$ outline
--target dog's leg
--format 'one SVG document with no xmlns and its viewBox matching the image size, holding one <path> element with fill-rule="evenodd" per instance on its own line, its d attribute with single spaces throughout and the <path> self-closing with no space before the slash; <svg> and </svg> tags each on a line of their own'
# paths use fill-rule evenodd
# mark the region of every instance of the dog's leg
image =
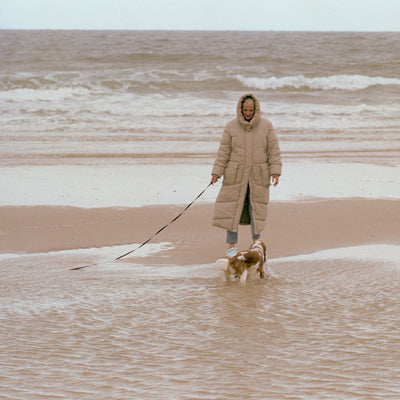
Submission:
<svg viewBox="0 0 400 400">
<path fill-rule="evenodd" d="M 259 263 L 258 269 L 260 274 L 260 279 L 263 279 L 265 275 L 264 272 L 264 263 L 260 262 L 262 263 Z"/>
<path fill-rule="evenodd" d="M 247 270 L 248 269 L 245 269 L 240 277 L 240 283 L 243 284 L 246 282 L 248 273 Z"/>
</svg>

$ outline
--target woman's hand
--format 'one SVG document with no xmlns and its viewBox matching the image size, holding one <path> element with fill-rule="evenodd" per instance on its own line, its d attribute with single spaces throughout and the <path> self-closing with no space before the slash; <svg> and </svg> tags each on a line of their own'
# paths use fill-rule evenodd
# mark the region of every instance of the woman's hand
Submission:
<svg viewBox="0 0 400 400">
<path fill-rule="evenodd" d="M 279 175 L 272 175 L 271 180 L 271 182 L 273 186 L 277 186 L 279 182 Z"/>
<path fill-rule="evenodd" d="M 216 175 L 212 175 L 211 180 L 211 184 L 215 184 L 218 180 L 218 177 Z"/>
</svg>

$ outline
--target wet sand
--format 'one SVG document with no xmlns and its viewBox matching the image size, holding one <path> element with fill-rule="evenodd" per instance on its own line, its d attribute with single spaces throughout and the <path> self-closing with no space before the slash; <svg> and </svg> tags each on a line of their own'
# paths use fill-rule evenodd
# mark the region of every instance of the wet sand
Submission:
<svg viewBox="0 0 400 400">
<path fill-rule="evenodd" d="M 135 208 L 101 208 L 89 209 L 73 207 L 49 206 L 14 206 L 0 207 L 0 253 L 34 253 L 132 244 L 132 249 L 150 237 L 183 210 L 184 206 L 172 205 L 137 207 Z M 269 259 L 308 253 L 326 249 L 369 244 L 391 244 L 400 245 L 400 200 L 343 199 L 294 202 L 272 202 L 269 207 L 268 223 L 262 237 L 267 242 Z M 211 263 L 225 255 L 225 231 L 211 225 L 213 203 L 199 203 L 193 205 L 185 214 L 154 238 L 152 242 L 170 242 L 174 248 L 145 258 L 141 257 L 140 262 L 146 264 L 163 264 L 186 265 Z M 247 248 L 250 242 L 250 228 L 241 226 L 239 230 L 239 248 Z M 134 252 L 128 259 L 135 259 Z"/>
</svg>

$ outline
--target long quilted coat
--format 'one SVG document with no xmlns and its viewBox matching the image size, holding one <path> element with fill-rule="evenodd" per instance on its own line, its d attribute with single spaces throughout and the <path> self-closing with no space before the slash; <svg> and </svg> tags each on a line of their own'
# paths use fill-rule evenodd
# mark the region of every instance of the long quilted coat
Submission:
<svg viewBox="0 0 400 400">
<path fill-rule="evenodd" d="M 248 186 L 250 191 L 250 200 L 253 212 L 254 228 L 256 234 L 262 233 L 267 216 L 267 210 L 269 199 L 269 188 L 272 175 L 281 175 L 281 161 L 279 144 L 273 127 L 270 121 L 261 117 L 260 102 L 252 95 L 247 94 L 241 97 L 237 106 L 237 117 L 226 125 L 213 168 L 212 174 L 223 178 L 222 186 L 215 203 L 213 225 L 219 227 L 236 232 L 240 224 L 250 224 L 249 216 L 245 214 L 248 208 L 244 206 Z M 242 102 L 244 98 L 249 96 L 253 97 L 255 104 L 255 114 L 249 122 L 245 120 L 242 113 Z"/>
</svg>

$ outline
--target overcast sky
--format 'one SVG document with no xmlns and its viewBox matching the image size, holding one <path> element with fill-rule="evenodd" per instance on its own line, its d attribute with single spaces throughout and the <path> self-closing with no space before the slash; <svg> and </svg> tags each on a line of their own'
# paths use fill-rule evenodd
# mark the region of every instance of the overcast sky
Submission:
<svg viewBox="0 0 400 400">
<path fill-rule="evenodd" d="M 400 31 L 400 0 L 0 0 L 0 29 L 128 29 L 139 30 L 143 29 L 228 30 L 312 30 L 381 31 Z"/>
</svg>

